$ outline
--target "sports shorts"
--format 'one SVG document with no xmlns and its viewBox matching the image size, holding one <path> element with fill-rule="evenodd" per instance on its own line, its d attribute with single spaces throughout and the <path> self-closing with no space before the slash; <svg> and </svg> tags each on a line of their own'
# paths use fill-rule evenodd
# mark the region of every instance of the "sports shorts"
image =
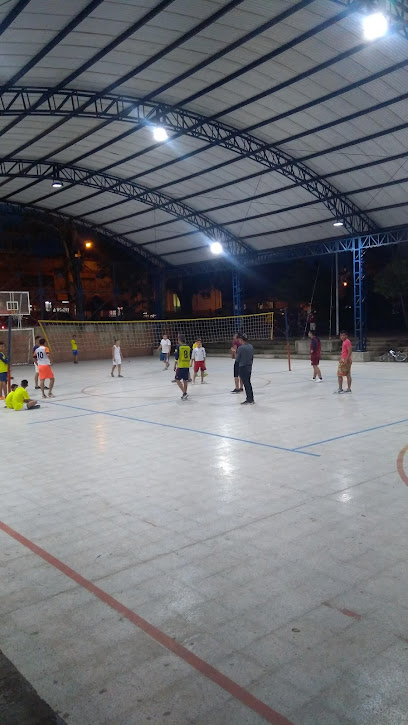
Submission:
<svg viewBox="0 0 408 725">
<path fill-rule="evenodd" d="M 50 365 L 40 365 L 38 366 L 39 374 L 39 378 L 40 380 L 53 379 L 54 375 L 52 369 Z"/>
<path fill-rule="evenodd" d="M 168 359 L 168 354 L 163 352 L 161 352 L 160 355 L 160 361 L 167 361 Z"/>
<path fill-rule="evenodd" d="M 8 374 L 7 372 L 1 372 L 0 375 L 0 382 L 7 382 L 7 378 Z"/>
<path fill-rule="evenodd" d="M 239 377 L 239 365 L 237 361 L 235 361 L 234 364 L 234 378 Z"/>
<path fill-rule="evenodd" d="M 206 370 L 205 362 L 203 361 L 194 361 L 194 373 L 197 373 L 199 370 L 204 371 Z"/>
<path fill-rule="evenodd" d="M 311 354 L 311 365 L 314 366 L 318 366 L 320 362 L 320 358 L 319 355 L 313 354 Z"/>
<path fill-rule="evenodd" d="M 189 380 L 190 374 L 189 368 L 177 368 L 175 378 L 177 380 Z"/>
<path fill-rule="evenodd" d="M 78 350 L 72 350 L 72 354 L 75 356 L 79 355 L 78 354 Z"/>
</svg>

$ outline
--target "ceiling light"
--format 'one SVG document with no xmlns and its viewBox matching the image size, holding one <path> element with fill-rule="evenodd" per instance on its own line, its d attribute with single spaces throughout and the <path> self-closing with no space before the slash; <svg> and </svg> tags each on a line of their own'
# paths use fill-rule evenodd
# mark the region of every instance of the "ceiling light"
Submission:
<svg viewBox="0 0 408 725">
<path fill-rule="evenodd" d="M 63 183 L 59 180 L 55 179 L 52 183 L 52 188 L 59 189 L 63 187 Z"/>
<path fill-rule="evenodd" d="M 86 249 L 87 248 L 91 248 L 92 247 L 92 243 L 91 241 L 87 241 L 85 244 Z"/>
<path fill-rule="evenodd" d="M 388 30 L 388 20 L 382 12 L 378 12 L 365 16 L 362 21 L 364 37 L 367 40 L 371 41 L 384 36 Z"/>
<path fill-rule="evenodd" d="M 213 242 L 210 244 L 210 248 L 211 252 L 215 255 L 218 255 L 222 253 L 223 252 L 223 248 L 221 244 L 222 243 L 215 241 L 217 242 Z"/>
<path fill-rule="evenodd" d="M 163 142 L 167 140 L 168 139 L 168 135 L 166 129 L 160 126 L 156 126 L 154 127 L 153 128 L 153 135 L 155 140 L 159 142 Z"/>
<path fill-rule="evenodd" d="M 333 226 L 338 227 L 343 226 L 344 223 L 341 221 L 337 221 L 333 223 Z"/>
</svg>

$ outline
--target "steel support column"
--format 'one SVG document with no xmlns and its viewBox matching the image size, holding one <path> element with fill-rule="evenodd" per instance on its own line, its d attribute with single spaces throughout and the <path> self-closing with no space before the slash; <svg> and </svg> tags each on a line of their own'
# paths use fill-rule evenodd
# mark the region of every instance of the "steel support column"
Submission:
<svg viewBox="0 0 408 725">
<path fill-rule="evenodd" d="M 243 315 L 243 292 L 240 274 L 235 268 L 232 273 L 232 285 L 233 307 L 233 315 L 238 316 Z"/>
<path fill-rule="evenodd" d="M 356 339 L 358 351 L 366 351 L 366 283 L 364 265 L 364 258 L 365 250 L 362 244 L 361 238 L 355 238 L 353 252 L 353 268 L 354 290 L 354 334 Z"/>
<path fill-rule="evenodd" d="M 77 252 L 74 258 L 74 286 L 75 292 L 76 314 L 76 320 L 85 320 L 84 311 L 84 297 L 82 284 L 81 273 L 82 264 L 80 254 L 81 253 Z"/>
<path fill-rule="evenodd" d="M 154 311 L 156 318 L 160 320 L 164 319 L 166 307 L 166 281 L 165 274 L 164 270 L 158 270 L 153 273 L 154 304 Z"/>
<path fill-rule="evenodd" d="M 38 292 L 39 314 L 39 319 L 45 319 L 45 307 L 44 292 L 41 261 L 40 257 L 37 261 L 38 267 Z"/>
</svg>

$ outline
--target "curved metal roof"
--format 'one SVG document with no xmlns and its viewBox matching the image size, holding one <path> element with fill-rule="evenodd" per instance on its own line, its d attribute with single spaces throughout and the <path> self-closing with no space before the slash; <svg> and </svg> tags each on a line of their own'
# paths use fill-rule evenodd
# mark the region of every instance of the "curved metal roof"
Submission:
<svg viewBox="0 0 408 725">
<path fill-rule="evenodd" d="M 90 228 L 99 228 L 157 264 L 179 265 L 209 259 L 209 240 L 219 239 L 233 255 L 295 244 L 401 225 L 408 221 L 408 80 L 408 43 L 405 20 L 408 15 L 405 0 L 383 1 L 391 13 L 391 31 L 383 38 L 370 43 L 362 39 L 360 3 L 349 0 L 74 0 L 58 4 L 52 0 L 10 0 L 0 3 L 0 140 L 0 200 L 74 217 Z M 151 132 L 156 124 L 166 128 L 169 138 L 156 143 Z M 61 189 L 50 188 L 53 178 L 64 181 Z M 343 228 L 332 226 L 340 218 Z"/>
</svg>

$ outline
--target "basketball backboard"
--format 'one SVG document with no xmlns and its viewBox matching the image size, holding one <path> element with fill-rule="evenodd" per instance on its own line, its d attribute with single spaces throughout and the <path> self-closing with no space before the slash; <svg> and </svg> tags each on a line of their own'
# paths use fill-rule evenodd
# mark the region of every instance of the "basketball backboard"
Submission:
<svg viewBox="0 0 408 725">
<path fill-rule="evenodd" d="M 25 291 L 0 291 L 0 316 L 21 316 L 30 315 L 30 306 L 29 293 Z"/>
</svg>

